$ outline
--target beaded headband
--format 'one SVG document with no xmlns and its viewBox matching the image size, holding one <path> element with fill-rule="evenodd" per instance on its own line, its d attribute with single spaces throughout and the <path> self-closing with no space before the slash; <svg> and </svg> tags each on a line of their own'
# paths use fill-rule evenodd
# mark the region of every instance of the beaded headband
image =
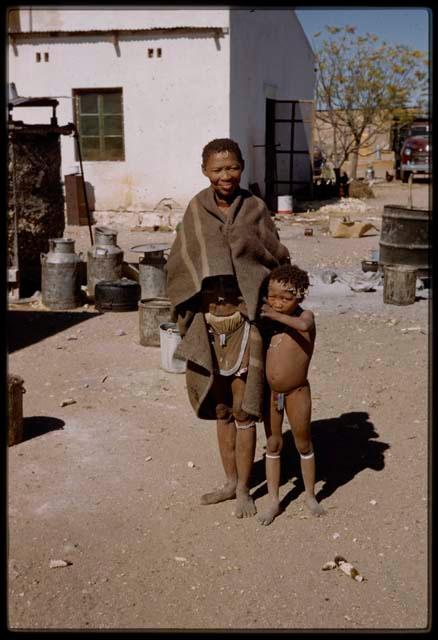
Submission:
<svg viewBox="0 0 438 640">
<path fill-rule="evenodd" d="M 295 297 L 304 297 L 308 292 L 308 288 L 304 288 L 304 287 L 299 288 L 291 287 L 292 288 L 287 288 L 286 291 L 290 292 Z"/>
</svg>

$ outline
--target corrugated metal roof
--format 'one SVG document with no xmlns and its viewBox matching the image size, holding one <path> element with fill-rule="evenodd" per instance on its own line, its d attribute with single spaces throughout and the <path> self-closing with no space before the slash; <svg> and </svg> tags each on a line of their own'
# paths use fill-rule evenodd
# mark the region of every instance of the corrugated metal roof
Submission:
<svg viewBox="0 0 438 640">
<path fill-rule="evenodd" d="M 27 37 L 51 36 L 54 37 L 92 35 L 124 34 L 122 35 L 137 34 L 155 34 L 162 33 L 165 35 L 175 35 L 192 33 L 224 35 L 229 32 L 229 27 L 207 26 L 175 26 L 173 27 L 155 27 L 132 29 L 117 28 L 80 30 L 55 30 L 57 29 L 38 31 L 11 31 L 7 34 L 12 38 Z"/>
</svg>

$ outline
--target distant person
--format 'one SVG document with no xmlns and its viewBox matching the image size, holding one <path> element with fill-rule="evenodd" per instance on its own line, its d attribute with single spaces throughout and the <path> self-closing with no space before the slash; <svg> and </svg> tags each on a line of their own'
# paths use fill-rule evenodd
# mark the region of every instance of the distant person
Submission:
<svg viewBox="0 0 438 640">
<path fill-rule="evenodd" d="M 254 458 L 256 441 L 256 421 L 261 420 L 263 411 L 264 369 L 263 341 L 255 321 L 259 306 L 259 289 L 272 268 L 289 261 L 289 252 L 281 243 L 270 213 L 263 200 L 239 186 L 244 163 L 239 145 L 229 138 L 211 140 L 204 148 L 202 154 L 202 172 L 211 185 L 193 197 L 188 206 L 171 249 L 167 264 L 167 290 L 183 340 L 179 347 L 179 354 L 187 360 L 186 380 L 189 399 L 197 416 L 207 420 L 216 420 L 218 445 L 225 476 L 225 485 L 201 496 L 201 504 L 208 505 L 236 498 L 235 515 L 239 518 L 253 516 L 257 511 L 249 490 L 249 481 Z"/>
<path fill-rule="evenodd" d="M 276 268 L 270 273 L 268 282 L 267 303 L 262 306 L 260 317 L 267 320 L 268 347 L 266 357 L 266 375 L 271 391 L 269 408 L 265 416 L 265 427 L 267 439 L 266 456 L 266 474 L 270 506 L 258 518 L 262 525 L 269 525 L 280 512 L 279 495 L 280 469 L 280 452 L 282 448 L 282 426 L 285 407 L 298 452 L 300 456 L 301 469 L 305 490 L 305 502 L 313 515 L 320 516 L 326 512 L 316 500 L 314 492 L 315 478 L 315 461 L 311 435 L 311 392 L 307 374 L 314 348 L 316 333 L 314 314 L 310 310 L 301 308 L 300 303 L 304 300 L 309 284 L 308 274 L 295 265 L 288 264 Z"/>
</svg>

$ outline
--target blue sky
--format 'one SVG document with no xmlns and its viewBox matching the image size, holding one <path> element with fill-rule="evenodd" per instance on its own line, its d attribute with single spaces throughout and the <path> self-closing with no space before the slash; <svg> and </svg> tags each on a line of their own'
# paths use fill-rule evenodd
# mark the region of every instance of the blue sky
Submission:
<svg viewBox="0 0 438 640">
<path fill-rule="evenodd" d="M 381 40 L 385 40 L 389 44 L 404 44 L 428 53 L 429 49 L 429 29 L 432 19 L 428 8 L 421 8 L 399 7 L 381 9 L 377 8 L 360 9 L 345 7 L 327 9 L 314 7 L 308 8 L 295 8 L 295 12 L 312 46 L 314 41 L 313 34 L 323 30 L 326 25 L 335 26 L 351 25 L 357 27 L 357 33 L 363 36 L 367 32 L 377 35 Z"/>
</svg>

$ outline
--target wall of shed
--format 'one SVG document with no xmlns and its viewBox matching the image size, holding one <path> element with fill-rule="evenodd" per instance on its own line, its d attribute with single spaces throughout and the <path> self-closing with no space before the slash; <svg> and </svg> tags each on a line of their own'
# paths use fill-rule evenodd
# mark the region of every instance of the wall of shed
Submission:
<svg viewBox="0 0 438 640">
<path fill-rule="evenodd" d="M 264 194 L 265 166 L 265 149 L 253 145 L 265 145 L 265 101 L 267 97 L 274 98 L 278 100 L 313 99 L 315 86 L 314 55 L 299 21 L 291 9 L 282 10 L 256 9 L 244 9 L 240 10 L 234 9 L 230 11 L 230 34 L 231 42 L 230 65 L 230 124 L 231 136 L 240 142 L 246 163 L 244 178 L 247 183 L 257 182 Z M 307 174 L 308 160 L 304 157 L 297 160 L 306 170 L 303 175 Z M 311 126 L 306 129 L 306 140 L 301 141 L 310 145 Z"/>
<path fill-rule="evenodd" d="M 9 81 L 15 82 L 19 96 L 59 97 L 60 104 L 57 110 L 59 124 L 73 123 L 73 105 L 71 97 L 73 89 L 122 87 L 123 91 L 125 148 L 125 162 L 84 162 L 85 179 L 94 187 L 95 211 L 127 211 L 139 213 L 154 210 L 163 199 L 168 199 L 184 207 L 193 195 L 208 184 L 200 169 L 202 148 L 210 139 L 229 135 L 229 40 L 227 35 L 216 40 L 210 35 L 193 35 L 189 33 L 183 36 L 170 36 L 120 35 L 117 48 L 110 35 L 67 38 L 34 37 L 31 42 L 17 43 L 18 56 L 9 48 Z M 49 109 L 14 108 L 13 117 L 28 123 L 49 122 L 51 113 Z M 65 137 L 62 141 L 62 174 L 70 173 L 77 164 L 74 148 L 74 139 Z M 227 26 L 227 11 L 200 12 L 210 17 L 214 27 L 222 15 L 222 26 Z M 158 26 L 155 11 L 143 11 L 149 20 L 136 23 L 136 27 L 149 26 L 152 14 Z M 148 58 L 148 48 L 162 48 L 162 58 Z M 36 62 L 36 52 L 49 53 L 49 62 Z M 202 22 L 197 12 L 187 12 L 186 23 L 196 17 L 198 24 Z M 169 13 L 173 23 L 177 22 L 176 11 Z M 84 28 L 83 22 L 74 27 Z"/>
</svg>

